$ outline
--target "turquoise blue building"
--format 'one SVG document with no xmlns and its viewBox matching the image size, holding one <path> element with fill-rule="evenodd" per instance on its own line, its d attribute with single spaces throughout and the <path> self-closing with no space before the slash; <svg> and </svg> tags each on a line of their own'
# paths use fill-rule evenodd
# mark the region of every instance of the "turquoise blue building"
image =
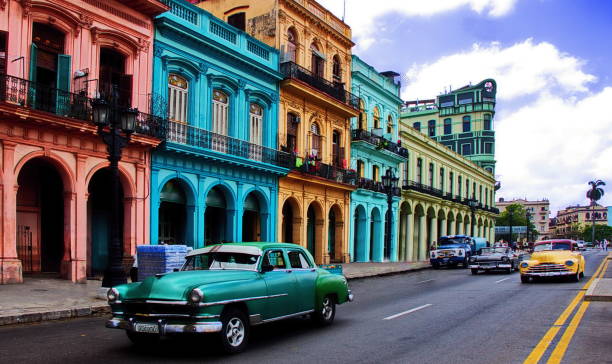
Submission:
<svg viewBox="0 0 612 364">
<path fill-rule="evenodd" d="M 167 115 L 169 119 L 165 142 L 153 153 L 151 179 L 151 243 L 182 243 L 198 248 L 210 242 L 275 240 L 277 216 L 278 178 L 287 174 L 289 160 L 285 154 L 277 150 L 277 141 L 279 94 L 278 84 L 282 77 L 279 71 L 279 55 L 277 51 L 197 7 L 182 0 L 165 0 L 172 10 L 157 17 L 155 23 L 152 110 Z"/>
<path fill-rule="evenodd" d="M 398 130 L 401 104 L 400 91 L 400 83 L 394 80 L 399 74 L 392 72 L 380 73 L 357 56 L 352 55 L 352 93 L 360 97 L 360 117 L 352 119 L 351 167 L 357 171 L 358 178 L 357 183 L 358 189 L 351 193 L 351 223 L 349 248 L 352 261 L 365 262 L 398 261 L 398 238 L 397 234 L 398 208 L 401 197 L 401 190 L 397 187 L 391 191 L 385 190 L 382 183 L 382 178 L 389 169 L 395 177 L 399 177 L 399 164 L 405 162 L 408 155 L 408 151 L 399 144 Z M 388 220 L 391 225 L 391 239 L 386 239 L 385 227 Z M 392 218 L 388 219 L 388 199 L 391 195 Z"/>
</svg>

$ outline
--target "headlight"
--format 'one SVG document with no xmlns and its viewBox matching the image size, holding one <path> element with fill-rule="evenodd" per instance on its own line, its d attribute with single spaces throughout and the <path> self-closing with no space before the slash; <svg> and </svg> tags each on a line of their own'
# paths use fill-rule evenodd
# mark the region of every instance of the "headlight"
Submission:
<svg viewBox="0 0 612 364">
<path fill-rule="evenodd" d="M 510 261 L 508 260 L 510 259 L 506 256 L 504 256 L 500 259 L 504 262 Z"/>
<path fill-rule="evenodd" d="M 573 266 L 574 264 L 575 263 L 571 260 L 569 260 L 565 262 L 565 265 L 569 266 Z"/>
<path fill-rule="evenodd" d="M 190 293 L 188 298 L 190 303 L 198 303 L 202 300 L 204 296 L 202 291 L 200 289 L 196 288 L 190 292 Z"/>
<path fill-rule="evenodd" d="M 520 264 L 521 268 L 526 268 L 530 265 L 526 262 L 523 262 Z"/>
<path fill-rule="evenodd" d="M 110 303 L 115 302 L 117 301 L 119 297 L 119 293 L 117 289 L 115 288 L 110 288 L 107 292 L 107 298 L 109 302 Z"/>
<path fill-rule="evenodd" d="M 460 249 L 457 251 L 457 255 L 462 256 L 464 253 L 464 251 Z"/>
</svg>

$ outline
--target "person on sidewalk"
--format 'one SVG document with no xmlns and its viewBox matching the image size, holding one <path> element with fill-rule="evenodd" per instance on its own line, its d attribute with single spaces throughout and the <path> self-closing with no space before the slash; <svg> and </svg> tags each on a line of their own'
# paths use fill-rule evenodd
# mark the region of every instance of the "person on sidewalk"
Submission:
<svg viewBox="0 0 612 364">
<path fill-rule="evenodd" d="M 602 248 L 605 252 L 606 251 L 608 250 L 607 246 L 608 248 L 608 241 L 604 238 L 602 242 Z"/>
</svg>

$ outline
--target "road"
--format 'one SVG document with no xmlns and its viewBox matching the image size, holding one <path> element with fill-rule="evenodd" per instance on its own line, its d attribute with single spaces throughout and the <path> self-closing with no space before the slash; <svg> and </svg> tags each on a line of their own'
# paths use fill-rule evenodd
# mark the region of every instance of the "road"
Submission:
<svg viewBox="0 0 612 364">
<path fill-rule="evenodd" d="M 203 339 L 167 340 L 146 351 L 132 347 L 122 331 L 104 329 L 104 317 L 0 328 L 0 361 L 4 363 L 63 362 L 95 363 L 100 362 L 170 362 L 285 363 L 432 363 L 522 363 L 530 354 L 599 266 L 604 256 L 600 251 L 588 251 L 584 253 L 587 261 L 586 279 L 579 283 L 563 282 L 521 284 L 518 273 L 509 275 L 492 273 L 473 276 L 466 269 L 428 270 L 399 275 L 351 281 L 351 288 L 356 296 L 355 302 L 340 306 L 333 326 L 319 329 L 304 318 L 255 327 L 249 347 L 245 353 L 234 356 L 226 356 L 218 351 L 212 338 Z M 590 303 L 563 357 L 563 363 L 612 363 L 612 303 Z M 553 342 L 544 353 L 542 364 L 550 356 L 573 315 L 570 315 Z"/>
</svg>

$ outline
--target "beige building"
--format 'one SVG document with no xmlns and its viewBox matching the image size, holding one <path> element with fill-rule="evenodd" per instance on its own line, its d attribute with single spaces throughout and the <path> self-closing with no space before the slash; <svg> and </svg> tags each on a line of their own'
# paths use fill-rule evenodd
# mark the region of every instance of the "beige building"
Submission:
<svg viewBox="0 0 612 364">
<path fill-rule="evenodd" d="M 530 220 L 535 226 L 538 232 L 538 236 L 534 238 L 537 240 L 542 240 L 550 237 L 549 223 L 550 217 L 550 204 L 548 199 L 531 201 L 524 199 L 505 200 L 504 198 L 499 198 L 497 206 L 501 212 L 505 211 L 506 207 L 511 204 L 519 204 L 525 208 L 531 215 Z"/>
<path fill-rule="evenodd" d="M 400 211 L 399 260 L 406 261 L 427 260 L 427 248 L 441 236 L 459 234 L 463 234 L 486 238 L 489 242 L 493 242 L 495 221 L 498 211 L 494 206 L 496 181 L 491 173 L 478 165 L 415 129 L 409 121 L 402 118 L 400 125 L 400 137 L 402 146 L 408 149 L 408 160 L 400 169 L 400 181 L 403 190 Z"/>
<path fill-rule="evenodd" d="M 314 0 L 206 0 L 197 4 L 237 28 L 281 51 L 281 72 L 285 76 L 280 86 L 279 135 L 278 143 L 282 149 L 292 154 L 296 160 L 295 169 L 279 180 L 279 215 L 277 241 L 293 242 L 308 248 L 319 264 L 333 262 L 349 262 L 348 238 L 350 225 L 349 213 L 351 192 L 355 189 L 354 182 L 355 174 L 347 169 L 349 165 L 351 139 L 350 118 L 359 116 L 359 99 L 346 90 L 351 90 L 351 49 L 354 44 L 351 39 L 351 28 Z"/>
<path fill-rule="evenodd" d="M 593 208 L 592 206 L 578 206 L 570 206 L 557 212 L 557 216 L 550 221 L 551 237 L 558 238 L 579 238 L 576 234 L 577 229 L 576 228 L 581 225 L 587 225 L 592 224 L 594 215 L 595 224 L 608 224 L 608 210 L 606 206 L 597 205 Z"/>
</svg>

